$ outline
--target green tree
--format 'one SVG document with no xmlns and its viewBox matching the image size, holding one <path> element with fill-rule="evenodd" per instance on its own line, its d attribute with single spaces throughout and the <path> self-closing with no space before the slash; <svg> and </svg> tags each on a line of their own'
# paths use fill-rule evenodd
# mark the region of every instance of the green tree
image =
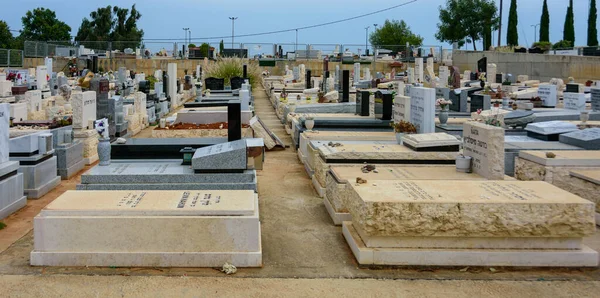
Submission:
<svg viewBox="0 0 600 298">
<path fill-rule="evenodd" d="M 7 23 L 4 21 L 0 20 L 0 48 L 5 49 L 9 49 L 13 48 L 14 42 L 14 38 Z"/>
<path fill-rule="evenodd" d="M 130 10 L 125 8 L 113 7 L 109 6 L 100 8 L 90 13 L 90 19 L 84 18 L 76 36 L 75 40 L 79 42 L 86 42 L 92 47 L 108 48 L 108 41 L 113 41 L 112 48 L 122 50 L 126 48 L 133 48 L 140 47 L 144 32 L 137 27 L 137 23 L 141 17 L 141 13 L 136 8 L 134 3 Z M 89 44 L 91 41 L 96 43 Z"/>
<path fill-rule="evenodd" d="M 588 32 L 587 45 L 590 46 L 598 46 L 598 42 L 597 21 L 597 15 L 596 0 L 591 0 L 588 21 Z"/>
<path fill-rule="evenodd" d="M 540 24 L 539 41 L 542 42 L 549 42 L 550 40 L 549 32 L 550 20 L 548 8 L 547 4 L 547 0 L 544 0 L 543 5 L 542 15 L 541 17 Z"/>
<path fill-rule="evenodd" d="M 225 48 L 224 44 L 224 40 L 223 39 L 220 41 L 219 48 L 219 54 L 222 55 L 222 52 L 223 54 Z"/>
<path fill-rule="evenodd" d="M 476 41 L 484 39 L 484 49 L 488 49 L 491 45 L 491 31 L 497 29 L 499 24 L 499 19 L 497 15 L 497 9 L 493 0 L 447 0 L 445 7 L 439 6 L 439 15 L 440 23 L 437 24 L 438 30 L 435 36 L 439 41 L 443 41 L 451 43 L 458 42 L 461 47 L 465 42 L 472 43 L 474 50 L 477 50 Z"/>
<path fill-rule="evenodd" d="M 411 31 L 409 26 L 403 21 L 393 20 L 392 21 L 386 20 L 383 26 L 370 34 L 370 41 L 373 46 L 379 47 L 383 47 L 394 52 L 399 52 L 403 50 L 407 42 L 412 45 L 421 46 L 423 39 L 421 36 L 415 34 Z"/>
<path fill-rule="evenodd" d="M 40 7 L 26 13 L 24 17 L 22 17 L 22 26 L 23 28 L 20 35 L 24 40 L 43 41 L 67 41 L 70 43 L 71 38 L 70 34 L 71 28 L 65 23 L 57 19 L 55 12 L 47 8 Z"/>
<path fill-rule="evenodd" d="M 202 43 L 200 47 L 200 53 L 205 57 L 209 57 L 209 55 L 210 45 L 207 43 Z"/>
<path fill-rule="evenodd" d="M 567 8 L 567 12 L 564 25 L 563 36 L 563 40 L 568 41 L 570 41 L 572 46 L 576 45 L 575 44 L 575 33 L 574 24 L 573 5 L 573 1 L 571 0 L 569 2 L 569 7 Z"/>
<path fill-rule="evenodd" d="M 518 24 L 517 5 L 517 1 L 515 0 L 511 0 L 511 4 L 510 6 L 508 23 L 507 34 L 507 44 L 511 46 L 518 46 L 519 44 L 518 32 L 517 28 Z"/>
</svg>

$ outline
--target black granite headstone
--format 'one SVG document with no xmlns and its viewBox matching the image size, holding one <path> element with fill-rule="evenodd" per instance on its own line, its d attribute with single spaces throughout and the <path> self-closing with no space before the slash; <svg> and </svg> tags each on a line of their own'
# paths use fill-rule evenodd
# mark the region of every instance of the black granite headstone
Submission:
<svg viewBox="0 0 600 298">
<path fill-rule="evenodd" d="M 224 79 L 220 78 L 219 78 L 210 77 L 205 79 L 205 83 L 206 89 L 215 90 L 224 90 Z"/>
<path fill-rule="evenodd" d="M 471 99 L 470 112 L 476 112 L 479 110 L 489 110 L 491 107 L 491 97 L 488 95 L 477 94 L 473 94 L 472 96 L 471 94 Z"/>
<path fill-rule="evenodd" d="M 227 102 L 228 112 L 228 142 L 239 140 L 242 138 L 241 107 L 241 102 L 238 100 L 231 100 Z"/>
<path fill-rule="evenodd" d="M 388 90 L 381 90 L 376 92 L 375 97 L 375 118 L 382 120 L 391 120 L 393 112 L 393 93 Z"/>
<path fill-rule="evenodd" d="M 591 88 L 591 102 L 592 110 L 595 111 L 600 111 L 600 88 Z"/>
<path fill-rule="evenodd" d="M 467 102 L 467 92 L 463 90 L 458 94 L 457 95 L 454 91 L 450 91 L 449 96 L 452 103 L 449 108 L 450 111 L 462 112 L 466 112 Z"/>
<path fill-rule="evenodd" d="M 503 75 L 501 74 L 496 74 L 495 83 L 501 84 L 502 83 L 503 83 L 502 79 Z"/>
<path fill-rule="evenodd" d="M 98 56 L 92 56 L 92 71 L 94 74 L 98 73 Z"/>
<path fill-rule="evenodd" d="M 327 69 L 327 71 L 325 71 L 324 78 L 326 79 L 330 77 L 330 73 Z"/>
<path fill-rule="evenodd" d="M 245 81 L 246 80 L 242 77 L 234 77 L 230 79 L 231 86 L 231 90 L 241 89 L 242 85 Z"/>
<path fill-rule="evenodd" d="M 86 68 L 90 71 L 92 71 L 93 67 L 93 63 L 92 59 L 87 59 L 86 62 Z"/>
<path fill-rule="evenodd" d="M 579 93 L 579 85 L 577 84 L 567 84 L 566 87 L 566 92 L 569 93 Z"/>
<path fill-rule="evenodd" d="M 369 102 L 370 92 L 368 91 L 358 91 L 356 95 L 356 115 L 363 116 L 369 116 L 370 113 L 369 108 Z"/>
<path fill-rule="evenodd" d="M 482 59 L 478 60 L 477 65 L 479 74 L 480 73 L 487 73 L 487 57 L 483 57 Z"/>
<path fill-rule="evenodd" d="M 247 73 L 247 66 L 245 63 L 243 66 L 243 74 L 242 78 L 246 79 L 248 78 Z M 241 85 L 240 86 L 241 88 Z"/>
<path fill-rule="evenodd" d="M 139 86 L 138 90 L 143 93 L 148 94 L 150 93 L 150 82 L 146 80 L 138 82 Z"/>
<path fill-rule="evenodd" d="M 168 83 L 169 77 L 166 71 L 164 72 L 163 73 L 163 92 L 164 92 L 167 99 L 170 100 L 169 95 L 169 88 Z"/>
<path fill-rule="evenodd" d="M 306 83 L 306 89 L 310 89 L 312 88 L 311 84 L 312 86 L 311 75 L 311 70 L 309 69 L 310 70 L 306 70 L 306 79 L 305 77 Z"/>
<path fill-rule="evenodd" d="M 475 81 L 479 79 L 477 76 L 477 73 L 471 72 L 470 76 L 470 80 L 473 81 Z"/>
<path fill-rule="evenodd" d="M 350 78 L 350 71 L 348 70 L 343 70 L 342 79 L 342 102 L 349 102 Z"/>
</svg>

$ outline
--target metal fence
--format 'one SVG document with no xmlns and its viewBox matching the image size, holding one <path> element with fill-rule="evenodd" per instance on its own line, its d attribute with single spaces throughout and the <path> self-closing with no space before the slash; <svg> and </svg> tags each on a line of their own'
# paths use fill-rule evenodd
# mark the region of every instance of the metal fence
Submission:
<svg viewBox="0 0 600 298">
<path fill-rule="evenodd" d="M 0 67 L 23 67 L 24 52 L 22 50 L 0 49 Z"/>
</svg>

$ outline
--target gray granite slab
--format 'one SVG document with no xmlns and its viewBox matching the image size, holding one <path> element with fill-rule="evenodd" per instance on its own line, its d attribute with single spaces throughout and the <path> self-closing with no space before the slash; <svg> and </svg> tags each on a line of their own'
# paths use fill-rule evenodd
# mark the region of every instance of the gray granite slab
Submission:
<svg viewBox="0 0 600 298">
<path fill-rule="evenodd" d="M 81 184 L 137 184 L 168 183 L 183 184 L 188 183 L 192 184 L 201 183 L 205 184 L 218 183 L 254 183 L 256 176 L 256 172 L 252 170 L 247 170 L 241 173 L 196 174 L 190 166 L 181 165 L 181 160 L 163 160 L 159 161 L 143 160 L 113 160 L 109 166 L 96 166 L 81 175 Z"/>
<path fill-rule="evenodd" d="M 6 161 L 8 162 L 0 163 L 0 177 L 1 177 L 10 173 L 18 170 L 20 166 L 19 163 L 20 162 L 14 161 Z"/>
<path fill-rule="evenodd" d="M 600 150 L 600 128 L 591 128 L 559 135 L 559 142 L 583 148 L 587 150 Z"/>
<path fill-rule="evenodd" d="M 543 135 L 548 135 L 561 134 L 578 130 L 577 125 L 568 122 L 560 121 L 550 121 L 546 122 L 541 122 L 528 124 L 525 130 L 531 132 Z"/>
<path fill-rule="evenodd" d="M 57 158 L 57 168 L 62 169 L 66 169 L 83 160 L 83 143 L 78 140 L 74 142 L 69 144 L 62 144 L 58 146 L 55 150 L 55 154 Z"/>
<path fill-rule="evenodd" d="M 66 168 L 57 168 L 57 173 L 61 178 L 61 180 L 67 180 L 71 178 L 77 174 L 84 168 L 86 163 L 84 159 L 82 157 L 82 159 L 70 166 Z"/>
<path fill-rule="evenodd" d="M 10 104 L 6 103 L 0 103 L 0 164 L 4 163 L 9 161 L 9 135 L 10 127 L 9 129 L 10 117 Z"/>
<path fill-rule="evenodd" d="M 295 113 L 317 113 L 321 114 L 343 113 L 354 114 L 356 111 L 356 102 L 346 102 L 344 103 L 337 103 L 317 104 L 313 104 L 297 105 Z M 289 106 L 286 106 L 284 110 L 284 114 L 281 120 L 284 125 L 287 121 L 287 115 L 289 112 Z"/>
<path fill-rule="evenodd" d="M 218 144 L 216 145 L 200 148 L 196 150 L 192 159 L 192 167 L 195 171 L 212 172 L 221 172 L 246 170 L 247 166 L 247 145 L 244 139 L 236 141 Z"/>
<path fill-rule="evenodd" d="M 76 187 L 77 190 L 250 190 L 257 191 L 257 185 L 255 181 L 250 183 L 154 183 L 146 184 L 142 183 L 130 184 L 78 184 Z"/>
<path fill-rule="evenodd" d="M 24 194 L 23 181 L 23 174 L 18 174 L 0 181 L 0 220 L 1 220 L 25 206 L 27 202 L 27 198 Z"/>
</svg>

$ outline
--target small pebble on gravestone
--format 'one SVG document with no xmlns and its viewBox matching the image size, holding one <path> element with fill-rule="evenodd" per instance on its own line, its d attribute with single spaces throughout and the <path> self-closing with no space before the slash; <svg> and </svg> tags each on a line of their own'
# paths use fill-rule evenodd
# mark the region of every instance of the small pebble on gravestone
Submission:
<svg viewBox="0 0 600 298">
<path fill-rule="evenodd" d="M 547 152 L 546 155 L 547 158 L 555 158 L 556 156 L 555 154 L 551 152 Z"/>
</svg>

